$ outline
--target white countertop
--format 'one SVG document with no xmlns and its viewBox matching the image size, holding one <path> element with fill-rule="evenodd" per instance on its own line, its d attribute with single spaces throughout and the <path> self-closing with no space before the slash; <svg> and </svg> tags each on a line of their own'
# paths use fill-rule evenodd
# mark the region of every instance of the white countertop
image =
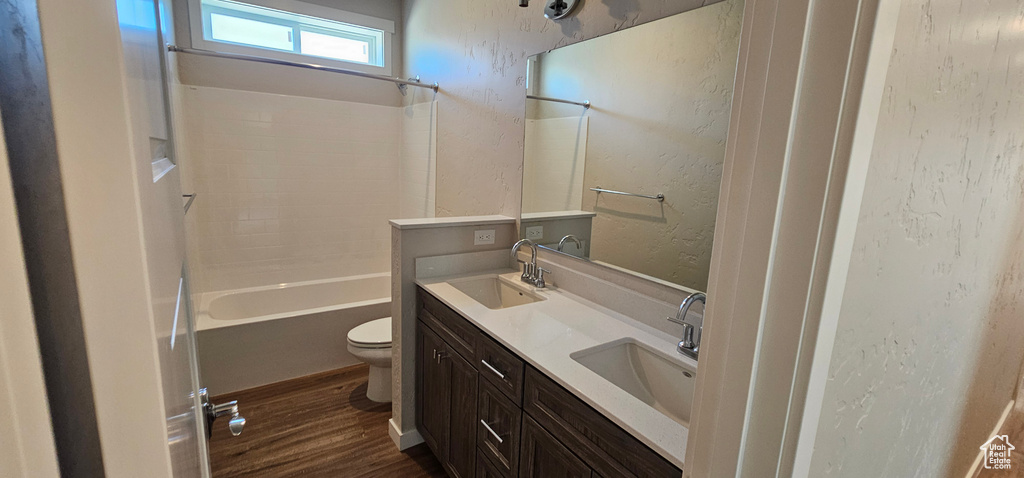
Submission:
<svg viewBox="0 0 1024 478">
<path fill-rule="evenodd" d="M 445 217 L 418 218 L 408 219 L 394 219 L 389 221 L 392 227 L 400 229 L 417 229 L 458 226 L 479 226 L 486 225 L 515 223 L 516 219 L 512 217 L 500 215 L 488 215 L 486 216 L 467 216 Z"/>
<path fill-rule="evenodd" d="M 524 289 L 532 291 L 546 300 L 503 309 L 491 310 L 446 282 L 451 279 L 493 275 L 479 272 L 452 277 L 441 277 L 417 280 L 418 284 L 529 363 L 681 469 L 686 447 L 688 429 L 631 395 L 571 358 L 570 354 L 580 350 L 628 337 L 676 359 L 689 368 L 696 370 L 696 361 L 679 355 L 675 349 L 678 339 L 594 303 L 553 287 L 537 289 L 519 281 L 519 272 L 497 271 L 497 273 Z"/>
<path fill-rule="evenodd" d="M 563 219 L 596 217 L 598 213 L 579 210 L 565 210 L 563 211 L 535 212 L 531 213 L 521 213 L 521 221 L 534 220 L 540 220 Z"/>
</svg>

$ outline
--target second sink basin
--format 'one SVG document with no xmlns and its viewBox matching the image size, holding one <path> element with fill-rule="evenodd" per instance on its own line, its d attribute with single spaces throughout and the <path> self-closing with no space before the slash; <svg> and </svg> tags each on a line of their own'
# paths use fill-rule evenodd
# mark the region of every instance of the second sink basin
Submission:
<svg viewBox="0 0 1024 478">
<path fill-rule="evenodd" d="M 447 283 L 490 309 L 499 309 L 523 305 L 544 300 L 544 298 L 514 286 L 496 275 L 488 276 L 454 280 Z"/>
<path fill-rule="evenodd" d="M 680 361 L 672 359 L 630 338 L 625 338 L 572 353 L 570 357 L 626 392 L 654 408 L 674 421 L 688 427 L 696 372 Z"/>
</svg>

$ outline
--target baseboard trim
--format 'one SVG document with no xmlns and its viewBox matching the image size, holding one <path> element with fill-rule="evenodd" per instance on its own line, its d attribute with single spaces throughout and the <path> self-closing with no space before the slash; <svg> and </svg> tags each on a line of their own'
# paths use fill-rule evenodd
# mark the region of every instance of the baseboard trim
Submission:
<svg viewBox="0 0 1024 478">
<path fill-rule="evenodd" d="M 992 431 L 988 436 L 994 436 L 1001 430 L 1013 408 L 1016 400 L 1011 400 L 1005 407 L 1003 412 Z M 974 478 L 979 473 L 979 468 L 982 464 L 984 457 L 984 451 L 979 449 L 979 451 L 965 478 Z"/>
<path fill-rule="evenodd" d="M 415 429 L 404 433 L 402 433 L 393 419 L 389 419 L 389 434 L 391 438 L 400 451 L 403 451 L 409 448 L 424 442 L 422 435 Z"/>
</svg>

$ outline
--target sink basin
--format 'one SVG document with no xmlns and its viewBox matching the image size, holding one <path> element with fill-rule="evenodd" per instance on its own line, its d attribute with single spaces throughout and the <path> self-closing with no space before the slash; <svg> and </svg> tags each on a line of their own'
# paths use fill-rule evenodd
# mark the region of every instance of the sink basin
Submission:
<svg viewBox="0 0 1024 478">
<path fill-rule="evenodd" d="M 491 276 L 454 280 L 447 283 L 490 309 L 500 309 L 523 305 L 544 300 L 544 298 L 532 293 L 514 286 L 496 275 Z"/>
<path fill-rule="evenodd" d="M 625 338 L 572 353 L 570 357 L 626 392 L 644 402 L 676 422 L 688 427 L 696 372 L 680 360 L 670 357 L 630 338 Z"/>
</svg>

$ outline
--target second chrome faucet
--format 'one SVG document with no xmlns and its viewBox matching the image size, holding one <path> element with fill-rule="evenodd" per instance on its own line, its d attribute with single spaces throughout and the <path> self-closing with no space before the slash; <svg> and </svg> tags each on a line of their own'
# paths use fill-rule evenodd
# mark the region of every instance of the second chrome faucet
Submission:
<svg viewBox="0 0 1024 478">
<path fill-rule="evenodd" d="M 538 288 L 544 288 L 546 285 L 544 277 L 545 273 L 551 272 L 537 265 L 537 245 L 528 239 L 521 239 L 513 245 L 511 252 L 511 257 L 519 263 L 523 264 L 523 271 L 521 277 L 521 281 L 532 285 Z M 531 248 L 531 258 L 530 262 L 521 261 L 518 257 L 518 250 L 525 244 Z"/>
<path fill-rule="evenodd" d="M 685 320 L 690 308 L 695 302 L 700 301 L 706 308 L 706 294 L 699 292 L 692 293 L 683 300 L 675 317 L 669 317 L 668 320 L 684 326 L 683 336 L 677 345 L 678 352 L 696 360 L 698 357 L 703 325 L 703 311 L 701 318 L 701 323 L 696 327 Z M 693 338 L 696 330 L 696 339 Z"/>
</svg>

